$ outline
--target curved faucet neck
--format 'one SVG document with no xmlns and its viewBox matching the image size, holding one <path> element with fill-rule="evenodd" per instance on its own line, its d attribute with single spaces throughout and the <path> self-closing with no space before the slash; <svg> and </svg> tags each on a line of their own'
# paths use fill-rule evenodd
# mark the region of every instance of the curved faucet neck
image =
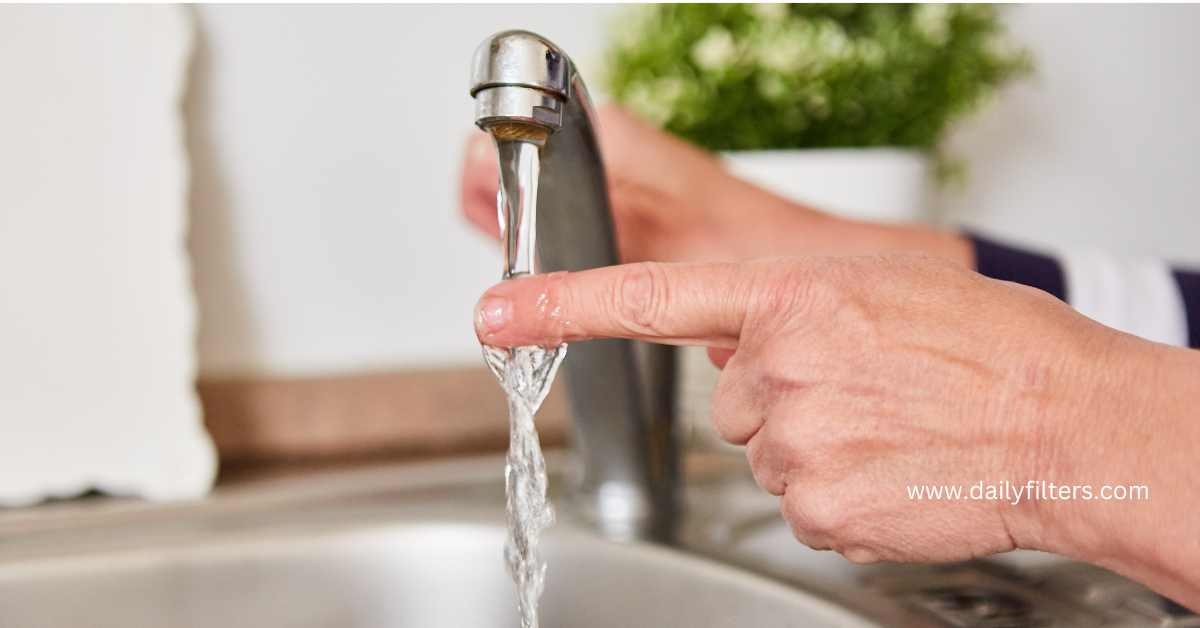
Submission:
<svg viewBox="0 0 1200 628">
<path fill-rule="evenodd" d="M 504 125 L 523 125 L 548 132 L 541 146 L 536 222 L 538 266 L 545 271 L 575 271 L 619 263 L 603 162 L 596 137 L 591 104 L 584 82 L 567 56 L 549 41 L 526 31 L 507 31 L 486 39 L 476 52 L 471 93 L 476 98 L 476 124 L 493 133 Z M 602 340 L 574 344 L 563 367 L 573 418 L 575 451 L 581 464 L 573 503 L 609 537 L 671 539 L 676 512 L 677 458 L 673 434 L 674 359 L 670 347 L 619 340 Z"/>
</svg>

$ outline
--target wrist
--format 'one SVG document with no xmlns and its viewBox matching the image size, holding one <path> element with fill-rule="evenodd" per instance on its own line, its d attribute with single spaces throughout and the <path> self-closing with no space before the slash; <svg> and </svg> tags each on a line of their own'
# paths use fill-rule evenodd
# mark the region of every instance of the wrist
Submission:
<svg viewBox="0 0 1200 628">
<path fill-rule="evenodd" d="M 1194 409 L 1200 401 L 1195 382 L 1200 380 L 1200 353 L 1153 343 L 1094 324 L 1089 324 L 1094 333 L 1073 356 L 1074 367 L 1066 372 L 1076 384 L 1055 411 L 1051 451 L 1038 474 L 1057 483 L 1091 487 L 1094 494 L 1121 486 L 1130 492 L 1128 498 L 1045 500 L 1036 503 L 1035 537 L 1028 546 L 1096 564 L 1124 574 L 1182 602 L 1196 605 L 1200 591 L 1186 584 L 1188 570 L 1200 563 L 1200 545 L 1194 538 L 1194 508 L 1200 496 L 1188 470 L 1194 466 L 1194 445 L 1200 442 L 1200 427 L 1194 419 Z M 1145 495 L 1134 498 L 1132 488 L 1144 487 Z"/>
<path fill-rule="evenodd" d="M 1133 365 L 1143 359 L 1119 332 L 1084 319 L 1072 311 L 1067 311 L 1072 321 L 1065 346 L 1047 347 L 1031 353 L 1036 356 L 1052 349 L 1060 354 L 1050 392 L 1041 399 L 1032 399 L 1025 411 L 1027 415 L 1032 415 L 1030 444 L 1033 454 L 1028 461 L 1029 479 L 1041 483 L 1052 483 L 1056 486 L 1087 486 L 1094 490 L 1116 478 L 1127 476 L 1121 456 L 1129 453 L 1128 449 L 1113 446 L 1123 442 L 1119 431 L 1136 405 L 1124 390 L 1140 378 L 1133 375 L 1143 367 Z M 1092 562 L 1098 548 L 1104 544 L 1105 531 L 1109 526 L 1076 497 L 1062 499 L 1056 494 L 1048 494 L 1030 502 L 1025 523 L 1028 534 L 1021 545 L 1025 548 L 1046 551 Z"/>
<path fill-rule="evenodd" d="M 745 233 L 744 241 L 752 244 L 750 249 L 738 252 L 743 257 L 783 256 L 811 254 L 822 255 L 873 255 L 891 253 L 919 253 L 948 260 L 967 268 L 974 268 L 974 249 L 969 239 L 956 231 L 915 224 L 890 224 L 840 217 L 782 196 L 743 180 L 722 167 L 704 177 L 693 177 L 690 193 L 697 204 L 706 206 L 710 213 L 731 219 L 712 221 L 714 230 L 727 237 L 730 232 Z M 735 207 L 741 211 L 734 213 L 727 210 Z"/>
<path fill-rule="evenodd" d="M 895 253 L 922 254 L 946 260 L 966 268 L 975 269 L 974 248 L 966 237 L 955 231 L 917 224 L 897 224 L 877 223 L 839 219 L 838 227 L 857 251 L 864 254 Z"/>
</svg>

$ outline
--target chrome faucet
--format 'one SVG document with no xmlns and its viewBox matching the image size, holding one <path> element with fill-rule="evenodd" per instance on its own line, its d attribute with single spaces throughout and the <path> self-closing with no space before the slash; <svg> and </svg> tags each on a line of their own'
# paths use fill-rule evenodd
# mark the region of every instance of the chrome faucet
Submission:
<svg viewBox="0 0 1200 628">
<path fill-rule="evenodd" d="M 541 269 L 574 271 L 619 263 L 603 165 L 594 131 L 592 107 L 582 79 L 570 58 L 557 46 L 534 33 L 514 30 L 498 33 L 484 40 L 474 55 L 470 92 L 475 100 L 475 123 L 498 139 L 518 137 L 538 144 L 541 152 L 541 169 L 537 195 L 537 259 Z M 564 368 L 573 419 L 573 442 L 579 465 L 571 502 L 609 538 L 671 540 L 676 513 L 677 459 L 673 425 L 673 354 L 669 347 L 621 340 L 599 340 L 572 344 Z M 510 238 L 507 254 L 518 255 Z"/>
</svg>

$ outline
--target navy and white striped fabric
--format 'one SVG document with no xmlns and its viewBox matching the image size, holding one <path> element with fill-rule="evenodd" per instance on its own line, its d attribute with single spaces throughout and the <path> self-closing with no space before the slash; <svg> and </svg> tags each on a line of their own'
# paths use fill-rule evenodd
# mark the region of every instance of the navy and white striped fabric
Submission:
<svg viewBox="0 0 1200 628">
<path fill-rule="evenodd" d="M 1124 260 L 1098 252 L 1074 251 L 1055 256 L 1037 253 L 1005 244 L 974 234 L 967 234 L 974 248 L 978 272 L 989 277 L 1020 283 L 1041 289 L 1067 302 L 1083 314 L 1103 324 L 1153 341 L 1179 346 L 1200 348 L 1200 273 L 1171 268 L 1168 264 L 1155 260 Z"/>
</svg>

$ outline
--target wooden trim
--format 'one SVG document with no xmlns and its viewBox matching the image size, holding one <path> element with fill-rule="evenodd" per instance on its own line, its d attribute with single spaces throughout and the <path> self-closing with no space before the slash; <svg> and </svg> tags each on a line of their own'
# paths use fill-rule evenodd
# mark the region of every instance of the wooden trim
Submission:
<svg viewBox="0 0 1200 628">
<path fill-rule="evenodd" d="M 481 368 L 421 370 L 294 378 L 201 378 L 197 386 L 207 425 L 223 463 L 336 459 L 391 455 L 422 455 L 504 450 L 508 439 L 507 411 L 503 393 L 491 373 Z M 544 446 L 559 446 L 565 441 L 568 417 L 565 389 L 556 384 L 538 415 L 538 424 Z"/>
</svg>

